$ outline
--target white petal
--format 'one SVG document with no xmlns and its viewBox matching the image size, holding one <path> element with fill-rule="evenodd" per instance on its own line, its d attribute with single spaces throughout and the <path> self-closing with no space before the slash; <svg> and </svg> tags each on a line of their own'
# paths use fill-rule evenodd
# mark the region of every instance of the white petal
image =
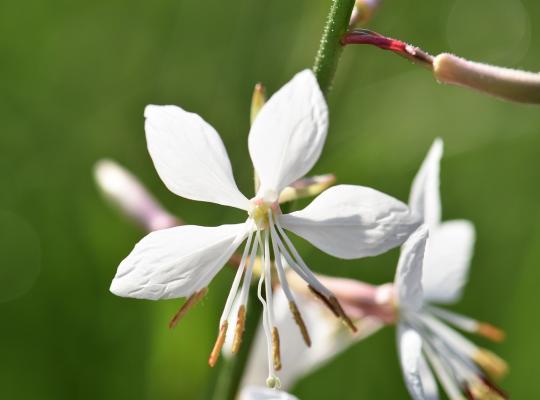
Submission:
<svg viewBox="0 0 540 400">
<path fill-rule="evenodd" d="M 124 297 L 144 298 L 154 300 L 171 298 L 186 297 L 206 286 L 230 257 L 245 237 L 247 229 L 245 224 L 238 224 L 215 227 L 189 226 L 181 226 L 153 232 L 142 239 L 121 263 L 110 289 L 114 294 Z"/>
<path fill-rule="evenodd" d="M 234 180 L 229 159 L 222 141 L 217 132 L 197 114 L 187 112 L 179 107 L 175 106 L 162 106 L 148 105 L 145 110 L 145 126 L 148 148 L 158 174 L 168 188 L 177 195 L 194 200 L 211 202 L 247 210 L 248 201 L 244 195 L 239 191 Z"/>
<path fill-rule="evenodd" d="M 320 195 L 302 210 L 281 216 L 279 220 L 285 228 L 304 238 L 327 253 L 340 258 L 350 259 L 377 255 L 403 243 L 410 234 L 419 224 L 417 218 L 412 216 L 407 206 L 401 202 L 387 195 L 370 188 L 348 185 L 338 185 L 328 189 Z"/>
<path fill-rule="evenodd" d="M 422 354 L 422 340 L 419 334 L 415 331 L 399 323 L 398 330 L 398 344 L 400 361 L 402 370 L 407 388 L 411 396 L 415 400 L 425 400 L 424 390 L 419 367 Z"/>
<path fill-rule="evenodd" d="M 272 191 L 277 194 L 284 188 L 307 173 L 319 158 L 326 136 L 328 124 L 328 112 L 325 99 L 311 70 L 303 70 L 271 97 L 258 114 L 251 128 L 249 136 L 249 150 L 253 163 L 261 182 L 261 193 Z"/>
<path fill-rule="evenodd" d="M 415 310 L 419 309 L 423 303 L 422 278 L 422 269 L 428 231 L 427 227 L 423 225 L 416 231 L 409 238 L 402 247 L 395 278 L 395 284 L 400 306 Z"/>
<path fill-rule="evenodd" d="M 426 300 L 441 303 L 451 303 L 459 300 L 468 277 L 468 272 L 473 252 L 475 237 L 474 226 L 468 221 L 460 220 L 445 222 L 430 232 L 430 237 L 427 243 L 422 282 Z"/>
<path fill-rule="evenodd" d="M 441 218 L 440 183 L 440 162 L 443 152 L 443 143 L 441 139 L 436 139 L 434 142 L 413 182 L 411 190 L 409 202 L 412 212 L 417 213 L 422 217 L 424 222 L 430 227 L 434 227 L 440 222 Z"/>
<path fill-rule="evenodd" d="M 298 398 L 288 393 L 281 391 L 264 387 L 258 386 L 247 386 L 242 389 L 239 400 L 298 400 Z"/>
<path fill-rule="evenodd" d="M 423 354 L 421 354 L 419 362 L 419 371 L 421 380 L 423 385 L 424 395 L 427 400 L 439 400 L 439 394 L 438 387 L 433 373 L 426 360 Z"/>
<path fill-rule="evenodd" d="M 291 314 L 288 301 L 282 290 L 278 287 L 273 297 L 276 322 L 280 333 L 282 364 L 282 370 L 277 372 L 283 389 L 287 390 L 292 387 L 302 378 L 328 362 L 343 351 L 379 330 L 384 325 L 376 318 L 365 318 L 358 325 L 358 332 L 353 335 L 344 329 L 341 322 L 313 297 L 299 292 L 295 293 L 295 299 L 312 341 L 312 347 L 306 347 L 298 327 Z M 266 338 L 260 325 L 254 344 L 251 350 L 244 376 L 241 385 L 263 385 L 266 377 L 268 366 L 266 347 Z"/>
</svg>

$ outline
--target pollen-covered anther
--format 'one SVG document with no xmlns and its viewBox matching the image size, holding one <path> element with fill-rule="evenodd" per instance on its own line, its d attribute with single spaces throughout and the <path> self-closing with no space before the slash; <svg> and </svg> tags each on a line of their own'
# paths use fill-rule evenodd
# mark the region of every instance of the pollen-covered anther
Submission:
<svg viewBox="0 0 540 400">
<path fill-rule="evenodd" d="M 491 340 L 495 342 L 500 342 L 504 340 L 507 334 L 502 330 L 490 324 L 486 323 L 479 323 L 477 329 L 476 333 Z"/>
<path fill-rule="evenodd" d="M 245 325 L 246 309 L 244 305 L 241 305 L 238 311 L 235 332 L 232 347 L 232 352 L 233 354 L 237 353 L 240 348 L 244 331 Z"/>
<path fill-rule="evenodd" d="M 273 327 L 272 330 L 272 343 L 273 357 L 273 361 L 274 369 L 277 371 L 281 370 L 282 366 L 281 362 L 280 347 L 280 340 L 279 333 L 277 327 Z"/>
<path fill-rule="evenodd" d="M 327 297 L 312 286 L 312 285 L 308 285 L 308 287 L 315 295 L 319 299 L 320 299 L 335 316 L 341 319 L 345 326 L 350 329 L 352 333 L 357 333 L 357 328 L 348 315 L 344 311 L 342 307 L 337 298 L 333 296 Z"/>
<path fill-rule="evenodd" d="M 208 288 L 203 288 L 192 295 L 187 299 L 178 311 L 173 317 L 169 323 L 169 328 L 174 328 L 182 318 L 186 315 L 188 311 L 200 301 L 208 292 Z"/>
<path fill-rule="evenodd" d="M 317 290 L 311 285 L 308 285 L 309 290 L 331 311 L 334 316 L 339 317 L 339 314 L 333 305 L 329 302 L 328 298 L 321 293 Z"/>
<path fill-rule="evenodd" d="M 499 379 L 503 377 L 508 371 L 508 366 L 506 362 L 501 358 L 492 352 L 486 349 L 479 348 L 477 352 L 473 355 L 473 359 L 475 363 L 479 365 L 488 375 L 494 379 Z"/>
<path fill-rule="evenodd" d="M 309 347 L 311 347 L 311 339 L 305 323 L 297 306 L 295 302 L 290 301 L 289 303 L 289 307 L 295 321 L 299 328 L 305 343 Z"/>
<path fill-rule="evenodd" d="M 224 344 L 228 327 L 228 322 L 224 321 L 221 326 L 217 339 L 211 353 L 208 361 L 210 367 L 214 367 L 216 364 L 220 354 L 222 348 Z"/>
<path fill-rule="evenodd" d="M 485 400 L 502 400 L 507 399 L 499 393 L 481 380 L 477 381 L 469 386 L 469 392 L 472 399 Z"/>
<path fill-rule="evenodd" d="M 354 323 L 348 315 L 346 314 L 341 305 L 336 297 L 331 297 L 330 296 L 329 301 L 335 309 L 337 312 L 339 316 L 345 325 L 352 333 L 356 333 L 357 332 L 357 328 Z"/>
</svg>

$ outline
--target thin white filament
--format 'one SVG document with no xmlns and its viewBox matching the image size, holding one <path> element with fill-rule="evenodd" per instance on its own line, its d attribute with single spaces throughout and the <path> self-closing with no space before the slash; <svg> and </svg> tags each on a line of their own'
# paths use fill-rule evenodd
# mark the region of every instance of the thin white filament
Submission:
<svg viewBox="0 0 540 400">
<path fill-rule="evenodd" d="M 432 351 L 428 344 L 427 346 L 423 346 L 423 350 L 427 357 L 430 363 L 437 375 L 439 380 L 444 388 L 450 400 L 463 400 L 463 396 L 461 391 L 455 383 L 455 380 L 450 374 L 434 351 Z"/>
<path fill-rule="evenodd" d="M 479 323 L 475 320 L 469 317 L 464 316 L 441 308 L 433 306 L 429 306 L 429 310 L 434 314 L 440 318 L 459 328 L 464 331 L 473 333 L 477 331 Z"/>
<path fill-rule="evenodd" d="M 272 340 L 271 334 L 269 326 L 269 323 L 267 319 L 267 304 L 265 300 L 262 295 L 262 284 L 264 280 L 265 275 L 261 274 L 258 284 L 257 295 L 263 306 L 263 316 L 262 320 L 263 324 L 263 329 L 266 337 L 267 351 L 267 356 L 269 375 L 270 377 L 275 375 L 273 364 L 273 360 L 271 340 Z"/>
<path fill-rule="evenodd" d="M 228 320 L 231 309 L 234 301 L 236 297 L 241 279 L 243 274 L 248 252 L 251 246 L 253 234 L 253 231 L 250 231 L 244 250 L 239 267 L 238 268 L 234 279 L 228 296 L 226 302 L 220 321 L 220 327 L 224 322 L 224 321 Z"/>
<path fill-rule="evenodd" d="M 279 279 L 284 293 L 289 301 L 295 303 L 294 297 L 289 287 L 281 260 L 281 256 L 278 248 L 277 241 L 275 237 L 277 234 L 273 225 L 273 220 L 271 212 L 269 212 L 269 224 L 271 228 L 270 233 L 272 240 L 272 244 L 274 255 L 274 259 Z"/>
<path fill-rule="evenodd" d="M 258 241 L 254 240 L 252 248 L 250 255 L 249 264 L 245 274 L 242 286 L 240 297 L 240 304 L 247 307 L 247 302 L 249 294 L 249 287 L 251 282 L 253 270 L 257 252 L 258 246 Z"/>
<path fill-rule="evenodd" d="M 265 285 L 265 294 L 268 310 L 268 321 L 271 328 L 275 327 L 274 320 L 275 320 L 273 310 L 272 282 L 271 269 L 271 261 L 269 245 L 269 237 L 268 230 L 264 230 L 264 263 Z"/>
<path fill-rule="evenodd" d="M 478 347 L 458 332 L 453 329 L 432 316 L 424 314 L 420 316 L 421 320 L 437 335 L 444 339 L 448 343 L 464 354 L 471 358 L 478 351 Z"/>
<path fill-rule="evenodd" d="M 275 225 L 292 253 L 298 265 L 302 270 L 305 275 L 305 280 L 316 289 L 328 297 L 334 297 L 333 293 L 324 286 L 319 281 L 310 269 L 303 260 L 298 252 L 294 246 L 277 220 L 276 219 Z M 279 239 L 279 234 L 275 236 Z"/>
</svg>

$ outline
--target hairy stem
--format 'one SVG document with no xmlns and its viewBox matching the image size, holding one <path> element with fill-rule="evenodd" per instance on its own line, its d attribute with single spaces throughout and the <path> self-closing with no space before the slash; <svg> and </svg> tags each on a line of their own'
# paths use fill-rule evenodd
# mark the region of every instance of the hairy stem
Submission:
<svg viewBox="0 0 540 400">
<path fill-rule="evenodd" d="M 329 92 L 342 50 L 342 46 L 340 42 L 341 37 L 345 34 L 348 28 L 351 14 L 356 0 L 332 0 L 331 7 L 326 22 L 313 68 L 321 89 L 325 95 Z"/>
</svg>

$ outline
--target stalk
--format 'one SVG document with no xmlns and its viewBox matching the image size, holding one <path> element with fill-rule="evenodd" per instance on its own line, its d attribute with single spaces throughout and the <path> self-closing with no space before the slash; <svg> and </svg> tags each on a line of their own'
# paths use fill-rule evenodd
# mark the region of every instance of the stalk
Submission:
<svg viewBox="0 0 540 400">
<path fill-rule="evenodd" d="M 356 0 L 332 0 L 332 2 L 316 57 L 313 69 L 323 93 L 327 95 L 331 88 L 333 80 L 343 48 L 340 42 L 341 37 L 345 34 L 348 29 L 351 15 Z"/>
</svg>

